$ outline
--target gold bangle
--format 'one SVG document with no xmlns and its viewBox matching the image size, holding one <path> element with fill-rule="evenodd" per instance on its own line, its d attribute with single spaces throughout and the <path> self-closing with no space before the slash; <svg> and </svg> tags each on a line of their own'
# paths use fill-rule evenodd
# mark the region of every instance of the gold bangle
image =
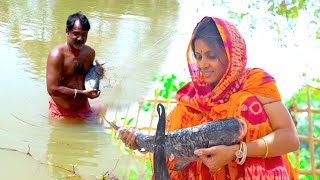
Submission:
<svg viewBox="0 0 320 180">
<path fill-rule="evenodd" d="M 267 141 L 263 138 L 261 138 L 264 142 L 265 143 L 266 151 L 263 158 L 267 158 L 269 152 L 267 151 L 269 151 L 268 146 L 268 145 Z"/>
<path fill-rule="evenodd" d="M 74 97 L 72 98 L 76 98 L 77 94 L 77 89 L 74 89 Z"/>
</svg>

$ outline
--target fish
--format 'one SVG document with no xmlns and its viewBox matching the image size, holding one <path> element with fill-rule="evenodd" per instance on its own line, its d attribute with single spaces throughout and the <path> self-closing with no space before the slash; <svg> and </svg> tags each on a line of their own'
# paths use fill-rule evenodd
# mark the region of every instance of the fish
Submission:
<svg viewBox="0 0 320 180">
<path fill-rule="evenodd" d="M 160 102 L 157 108 L 160 113 L 156 131 L 156 135 L 146 135 L 138 131 L 134 131 L 136 138 L 136 143 L 147 152 L 154 153 L 154 157 L 158 158 L 160 159 L 155 159 L 159 164 L 167 162 L 166 161 L 167 156 L 170 161 L 176 160 L 176 165 L 170 170 L 178 171 L 188 166 L 191 162 L 201 159 L 193 153 L 196 149 L 207 148 L 219 145 L 224 145 L 228 146 L 239 143 L 243 139 L 247 132 L 247 124 L 241 119 L 232 117 L 214 120 L 195 126 L 175 130 L 164 133 L 166 118 L 164 115 L 165 111 L 162 104 Z M 123 129 L 105 118 L 105 121 L 112 127 L 119 132 Z M 157 176 L 160 174 L 166 173 L 164 167 L 161 167 L 158 171 L 154 168 L 154 172 L 158 172 Z"/>
<path fill-rule="evenodd" d="M 99 91 L 100 81 L 99 75 L 98 74 L 95 70 L 95 66 L 97 65 L 93 65 L 89 68 L 88 72 L 85 77 L 85 89 L 88 90 L 97 89 L 95 90 Z"/>
<path fill-rule="evenodd" d="M 93 64 L 89 69 L 85 77 L 85 89 L 88 90 L 97 89 L 95 90 L 99 91 L 100 84 L 100 80 L 101 78 L 98 73 L 97 73 L 95 69 L 98 63 L 97 60 L 94 66 Z M 102 67 L 105 63 L 102 63 L 104 64 L 101 64 Z"/>
</svg>

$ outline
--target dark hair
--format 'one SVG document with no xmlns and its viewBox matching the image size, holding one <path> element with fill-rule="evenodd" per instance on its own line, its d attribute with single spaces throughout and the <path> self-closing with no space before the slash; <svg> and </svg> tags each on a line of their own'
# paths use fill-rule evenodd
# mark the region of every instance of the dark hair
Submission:
<svg viewBox="0 0 320 180">
<path fill-rule="evenodd" d="M 69 15 L 68 20 L 67 18 L 66 26 L 69 31 L 71 31 L 73 28 L 75 21 L 79 20 L 83 30 L 89 31 L 90 29 L 90 25 L 89 21 L 86 16 L 81 13 L 83 12 L 79 12 Z"/>
<path fill-rule="evenodd" d="M 221 36 L 215 23 L 212 18 L 208 17 L 205 17 L 199 22 L 193 32 L 194 36 L 191 43 L 193 53 L 195 57 L 195 40 L 198 39 L 202 39 L 214 52 L 218 57 L 220 59 L 218 51 L 217 53 L 217 48 L 221 48 L 225 49 L 224 46 Z"/>
</svg>

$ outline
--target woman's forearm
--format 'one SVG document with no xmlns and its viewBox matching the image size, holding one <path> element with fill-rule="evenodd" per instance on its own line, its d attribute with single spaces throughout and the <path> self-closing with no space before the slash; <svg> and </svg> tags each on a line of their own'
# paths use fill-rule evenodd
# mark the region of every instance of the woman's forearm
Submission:
<svg viewBox="0 0 320 180">
<path fill-rule="evenodd" d="M 247 157 L 265 157 L 266 154 L 268 156 L 266 157 L 271 157 L 283 155 L 296 150 L 299 148 L 299 137 L 298 139 L 296 132 L 291 129 L 279 129 L 261 138 L 248 143 L 247 144 Z M 266 142 L 263 141 L 265 140 Z M 265 146 L 267 145 L 268 147 Z"/>
</svg>

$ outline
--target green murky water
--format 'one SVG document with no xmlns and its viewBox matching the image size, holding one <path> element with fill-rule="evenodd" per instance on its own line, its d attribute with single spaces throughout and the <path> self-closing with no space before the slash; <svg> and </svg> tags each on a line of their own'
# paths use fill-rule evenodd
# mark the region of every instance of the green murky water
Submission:
<svg viewBox="0 0 320 180">
<path fill-rule="evenodd" d="M 45 78 L 45 70 L 46 60 L 49 50 L 56 45 L 65 42 L 65 23 L 68 15 L 81 10 L 88 17 L 92 27 L 89 33 L 87 44 L 93 47 L 96 51 L 96 58 L 101 61 L 109 63 L 108 67 L 113 67 L 109 73 L 110 77 L 126 72 L 125 77 L 129 76 L 135 80 L 144 77 L 150 77 L 165 72 L 170 73 L 169 67 L 184 63 L 176 59 L 184 59 L 187 43 L 191 28 L 198 19 L 196 4 L 188 1 L 184 2 L 172 0 L 157 1 L 151 0 L 99 0 L 95 1 L 29 0 L 24 1 L 0 0 L 0 49 L 2 69 L 0 73 L 0 80 L 1 84 L 0 93 L 1 106 L 0 111 L 0 179 L 30 179 L 34 180 L 57 179 L 94 179 L 105 172 L 111 172 L 120 179 L 130 179 L 129 177 L 149 179 L 151 173 L 144 162 L 120 150 L 117 141 L 110 138 L 103 127 L 99 124 L 78 124 L 50 123 L 47 116 L 48 105 Z M 103 101 L 110 102 L 120 96 L 125 97 L 125 92 L 114 90 L 111 85 L 99 98 Z M 138 96 L 146 93 L 145 89 L 132 89 Z M 147 78 L 139 83 L 149 83 Z M 77 173 L 81 178 L 71 176 Z M 123 82 L 124 86 L 129 85 Z"/>
</svg>

